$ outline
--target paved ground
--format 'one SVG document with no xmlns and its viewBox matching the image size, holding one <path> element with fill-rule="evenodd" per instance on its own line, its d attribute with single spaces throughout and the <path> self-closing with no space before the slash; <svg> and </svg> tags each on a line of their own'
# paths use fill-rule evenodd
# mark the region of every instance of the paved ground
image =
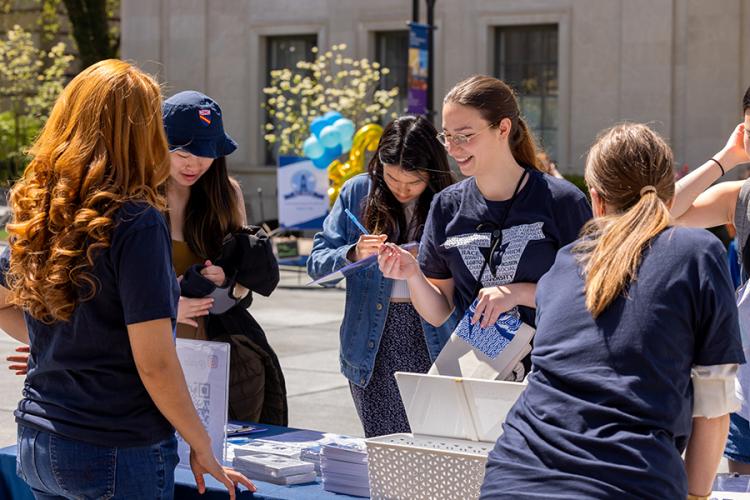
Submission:
<svg viewBox="0 0 750 500">
<path fill-rule="evenodd" d="M 306 274 L 298 275 L 294 272 L 284 271 L 281 286 L 269 298 L 257 297 L 250 310 L 266 332 L 270 342 L 277 352 L 286 377 L 290 416 L 290 426 L 361 436 L 362 430 L 354 408 L 346 379 L 339 373 L 338 350 L 338 327 L 343 316 L 344 294 L 343 289 L 307 289 L 298 287 L 308 281 Z M 0 362 L 0 447 L 15 443 L 16 432 L 12 414 L 20 397 L 23 380 L 5 369 L 6 362 Z M 13 352 L 17 343 L 6 335 L 0 333 L 0 361 Z"/>
</svg>

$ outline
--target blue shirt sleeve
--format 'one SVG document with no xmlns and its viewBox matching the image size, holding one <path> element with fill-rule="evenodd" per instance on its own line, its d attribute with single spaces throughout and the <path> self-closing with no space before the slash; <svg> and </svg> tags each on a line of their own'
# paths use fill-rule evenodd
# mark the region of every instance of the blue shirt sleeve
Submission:
<svg viewBox="0 0 750 500">
<path fill-rule="evenodd" d="M 123 309 L 125 323 L 129 325 L 164 318 L 176 319 L 179 293 L 171 256 L 171 239 L 163 217 L 152 207 L 139 216 L 145 219 L 141 223 L 131 224 L 124 230 L 114 232 L 111 247 L 112 262 L 117 281 L 117 286 Z"/>
<path fill-rule="evenodd" d="M 441 207 L 441 195 L 439 194 L 434 197 L 429 210 L 420 244 L 418 259 L 422 271 L 427 278 L 444 279 L 452 278 L 453 276 L 448 266 L 440 252 L 440 247 L 446 238 L 445 233 L 445 227 L 447 223 L 443 218 Z"/>
<path fill-rule="evenodd" d="M 313 241 L 313 247 L 307 262 L 307 270 L 310 277 L 317 279 L 334 272 L 351 262 L 346 258 L 349 250 L 355 246 L 359 237 L 359 232 L 354 233 L 356 238 L 351 236 L 350 226 L 351 222 L 344 212 L 345 208 L 351 210 L 355 216 L 360 217 L 361 213 L 360 205 L 363 200 L 355 195 L 353 187 L 355 182 L 360 182 L 356 177 L 345 183 L 331 211 L 325 218 L 322 231 L 315 234 Z"/>
<path fill-rule="evenodd" d="M 699 259 L 700 289 L 697 295 L 699 313 L 696 336 L 694 359 L 694 365 L 706 366 L 745 362 L 741 344 L 738 317 L 734 291 L 726 262 L 726 251 L 717 239 L 701 252 Z"/>
<path fill-rule="evenodd" d="M 582 192 L 569 182 L 569 192 L 565 194 L 565 201 L 559 204 L 555 211 L 557 221 L 559 230 L 560 244 L 560 248 L 578 239 L 582 228 L 593 216 L 591 206 L 588 200 Z"/>
</svg>

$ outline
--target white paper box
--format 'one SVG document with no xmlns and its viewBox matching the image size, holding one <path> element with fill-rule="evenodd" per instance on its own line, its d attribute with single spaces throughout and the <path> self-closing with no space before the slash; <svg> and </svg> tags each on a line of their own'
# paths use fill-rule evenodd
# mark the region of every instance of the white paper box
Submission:
<svg viewBox="0 0 750 500">
<path fill-rule="evenodd" d="M 465 340 L 453 333 L 430 369 L 429 374 L 471 378 L 475 379 L 504 380 L 509 376 L 514 368 L 531 350 L 530 342 L 533 337 L 535 330 L 525 324 L 521 324 L 513 339 L 501 353 L 494 359 L 475 349 Z"/>
</svg>

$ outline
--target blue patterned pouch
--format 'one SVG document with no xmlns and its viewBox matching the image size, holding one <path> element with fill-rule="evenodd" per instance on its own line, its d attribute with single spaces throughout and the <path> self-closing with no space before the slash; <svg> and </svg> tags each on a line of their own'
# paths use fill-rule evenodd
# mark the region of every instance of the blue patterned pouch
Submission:
<svg viewBox="0 0 750 500">
<path fill-rule="evenodd" d="M 468 343 L 475 349 L 481 352 L 493 360 L 511 343 L 522 323 L 520 318 L 520 314 L 517 307 L 501 314 L 496 323 L 486 328 L 481 328 L 480 322 L 472 325 L 471 320 L 476 311 L 477 299 L 475 299 L 466 312 L 454 331 L 456 335 Z"/>
</svg>

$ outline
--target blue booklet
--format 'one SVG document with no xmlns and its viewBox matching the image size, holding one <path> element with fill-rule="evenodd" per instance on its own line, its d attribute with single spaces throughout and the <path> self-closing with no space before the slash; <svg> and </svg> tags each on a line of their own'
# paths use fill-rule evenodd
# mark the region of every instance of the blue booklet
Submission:
<svg viewBox="0 0 750 500">
<path fill-rule="evenodd" d="M 479 321 L 472 325 L 471 320 L 475 313 L 478 301 L 476 298 L 458 324 L 454 333 L 468 343 L 475 349 L 481 352 L 491 359 L 495 359 L 510 343 L 515 337 L 522 323 L 519 312 L 517 307 L 501 314 L 495 323 L 486 328 L 482 328 Z"/>
<path fill-rule="evenodd" d="M 323 285 L 338 281 L 357 272 L 368 268 L 373 265 L 377 265 L 377 254 L 374 254 L 366 258 L 349 264 L 334 272 L 317 279 L 306 284 L 306 286 Z M 411 242 L 399 246 L 401 248 L 407 250 L 418 248 L 419 244 L 418 242 Z"/>
</svg>

